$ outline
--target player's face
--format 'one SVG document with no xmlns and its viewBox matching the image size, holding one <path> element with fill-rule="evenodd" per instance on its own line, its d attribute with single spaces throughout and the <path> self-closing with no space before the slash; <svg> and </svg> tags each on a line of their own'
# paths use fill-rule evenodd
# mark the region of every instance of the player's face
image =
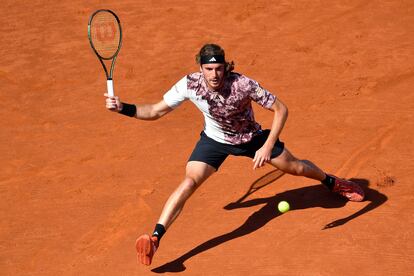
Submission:
<svg viewBox="0 0 414 276">
<path fill-rule="evenodd" d="M 224 64 L 218 63 L 214 63 L 210 64 L 205 64 L 201 65 L 201 70 L 208 85 L 210 89 L 214 90 L 218 90 L 223 85 L 225 68 Z"/>
</svg>

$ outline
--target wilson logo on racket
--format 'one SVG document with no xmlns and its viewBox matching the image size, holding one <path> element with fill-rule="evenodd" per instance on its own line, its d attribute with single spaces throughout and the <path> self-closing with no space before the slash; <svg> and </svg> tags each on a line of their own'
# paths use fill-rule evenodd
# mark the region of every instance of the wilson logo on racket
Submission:
<svg viewBox="0 0 414 276">
<path fill-rule="evenodd" d="M 106 22 L 104 23 L 99 23 L 95 24 L 94 29 L 95 27 L 95 32 L 96 38 L 97 40 L 102 42 L 111 41 L 115 39 L 117 31 L 117 29 L 114 23 L 112 22 Z"/>
</svg>

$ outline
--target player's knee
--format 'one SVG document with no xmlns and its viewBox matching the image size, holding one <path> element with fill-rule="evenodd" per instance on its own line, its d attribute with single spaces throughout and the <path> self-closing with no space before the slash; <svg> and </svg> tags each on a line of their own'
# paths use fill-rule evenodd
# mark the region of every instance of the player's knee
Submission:
<svg viewBox="0 0 414 276">
<path fill-rule="evenodd" d="M 181 186 L 181 187 L 183 191 L 192 193 L 193 192 L 197 189 L 198 185 L 195 179 L 189 176 L 186 176 Z"/>
<path fill-rule="evenodd" d="M 292 169 L 292 171 L 294 175 L 300 176 L 304 175 L 305 167 L 305 166 L 301 160 L 297 160 L 299 161 L 293 162 Z"/>
</svg>

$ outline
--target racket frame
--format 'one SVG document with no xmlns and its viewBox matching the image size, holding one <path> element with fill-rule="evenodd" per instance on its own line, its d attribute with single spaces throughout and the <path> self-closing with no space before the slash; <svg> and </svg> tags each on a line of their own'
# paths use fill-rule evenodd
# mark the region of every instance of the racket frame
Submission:
<svg viewBox="0 0 414 276">
<path fill-rule="evenodd" d="M 108 9 L 99 9 L 94 12 L 90 17 L 88 24 L 88 36 L 91 47 L 98 58 L 104 70 L 107 80 L 107 89 L 108 95 L 112 97 L 114 96 L 113 81 L 113 74 L 115 62 L 122 45 L 122 29 L 119 18 L 118 17 L 114 12 Z M 112 14 L 118 23 L 120 35 L 118 48 L 116 52 L 110 57 L 105 58 L 100 55 L 99 54 L 95 48 L 92 41 L 91 32 L 91 24 L 94 17 L 98 12 L 108 12 Z M 109 72 L 105 65 L 104 60 L 112 60 L 111 65 Z"/>
</svg>

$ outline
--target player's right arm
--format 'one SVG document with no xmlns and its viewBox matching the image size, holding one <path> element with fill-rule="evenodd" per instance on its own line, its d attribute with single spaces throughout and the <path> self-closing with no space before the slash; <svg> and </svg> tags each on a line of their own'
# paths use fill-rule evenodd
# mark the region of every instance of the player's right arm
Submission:
<svg viewBox="0 0 414 276">
<path fill-rule="evenodd" d="M 118 96 L 109 96 L 106 92 L 105 96 L 107 97 L 106 102 L 106 108 L 112 111 L 116 112 L 139 119 L 144 120 L 155 120 L 162 117 L 176 108 L 182 103 L 190 97 L 188 97 L 187 82 L 187 76 L 185 76 L 174 85 L 169 91 L 165 93 L 162 100 L 157 103 L 153 104 L 148 104 L 132 105 L 121 102 Z"/>
<path fill-rule="evenodd" d="M 170 106 L 169 107 L 163 99 L 159 102 L 154 104 L 141 104 L 136 106 L 136 112 L 134 117 L 138 119 L 145 120 L 155 120 L 160 118 L 168 113 L 173 110 Z M 124 107 L 124 103 L 121 102 L 118 96 L 112 96 L 112 97 L 105 93 L 106 99 L 106 108 L 111 111 L 116 112 L 121 112 Z"/>
<path fill-rule="evenodd" d="M 164 100 L 161 100 L 161 101 L 155 104 L 148 104 L 140 105 L 137 107 L 137 111 L 135 115 L 136 119 L 147 120 L 155 120 L 159 118 L 160 118 L 173 110 L 172 108 L 168 106 Z"/>
</svg>

